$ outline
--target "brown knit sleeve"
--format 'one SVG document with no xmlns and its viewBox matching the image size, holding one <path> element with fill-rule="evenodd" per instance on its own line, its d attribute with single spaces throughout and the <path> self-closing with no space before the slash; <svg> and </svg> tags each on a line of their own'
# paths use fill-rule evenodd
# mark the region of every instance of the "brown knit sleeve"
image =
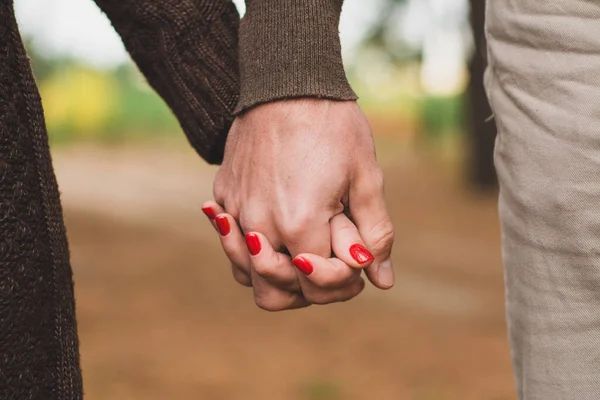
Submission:
<svg viewBox="0 0 600 400">
<path fill-rule="evenodd" d="M 240 25 L 240 75 L 241 87 L 240 98 L 235 110 L 236 115 L 255 105 L 275 100 L 298 97 L 314 97 L 338 100 L 355 100 L 357 97 L 347 81 L 342 61 L 338 26 L 343 0 L 246 0 L 247 11 Z"/>
<path fill-rule="evenodd" d="M 237 42 L 238 38 L 239 16 L 233 3 L 228 0 L 95 0 L 108 17 L 121 37 L 128 51 L 150 84 L 167 103 L 177 117 L 191 144 L 200 155 L 210 163 L 219 164 L 222 160 L 225 141 L 233 119 L 232 112 L 239 98 L 239 83 Z"/>
</svg>

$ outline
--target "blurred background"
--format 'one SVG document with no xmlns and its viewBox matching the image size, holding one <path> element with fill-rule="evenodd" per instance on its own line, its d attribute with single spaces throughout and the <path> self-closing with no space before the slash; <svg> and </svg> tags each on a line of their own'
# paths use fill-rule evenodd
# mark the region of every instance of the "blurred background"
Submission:
<svg viewBox="0 0 600 400">
<path fill-rule="evenodd" d="M 215 167 L 207 166 L 191 149 L 170 110 L 149 87 L 130 60 L 112 26 L 91 0 L 15 0 L 17 15 L 42 96 L 58 180 L 61 188 L 74 269 L 86 399 L 230 399 L 351 400 L 355 399 L 448 400 L 515 400 L 504 318 L 502 270 L 496 203 L 496 181 L 492 159 L 495 128 L 482 84 L 485 65 L 484 0 L 346 0 L 340 27 L 346 71 L 373 126 L 379 159 L 386 175 L 386 197 L 397 232 L 394 254 L 398 283 L 393 290 L 381 293 L 368 287 L 360 297 L 348 303 L 275 314 L 263 312 L 254 307 L 249 290 L 234 283 L 216 234 L 199 209 L 203 201 L 211 198 Z M 235 1 L 243 14 L 243 0 Z"/>
</svg>

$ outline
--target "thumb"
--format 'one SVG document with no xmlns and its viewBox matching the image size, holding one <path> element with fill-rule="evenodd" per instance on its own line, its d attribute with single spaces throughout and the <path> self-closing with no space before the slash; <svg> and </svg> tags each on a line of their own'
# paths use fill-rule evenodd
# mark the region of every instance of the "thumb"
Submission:
<svg viewBox="0 0 600 400">
<path fill-rule="evenodd" d="M 367 248 L 374 256 L 373 262 L 365 271 L 368 278 L 375 286 L 381 289 L 388 289 L 393 286 L 395 280 L 391 252 L 394 240 L 394 229 L 385 205 L 383 174 L 378 167 L 374 172 L 363 175 L 352 181 L 349 192 L 350 215 L 358 230 Z"/>
</svg>

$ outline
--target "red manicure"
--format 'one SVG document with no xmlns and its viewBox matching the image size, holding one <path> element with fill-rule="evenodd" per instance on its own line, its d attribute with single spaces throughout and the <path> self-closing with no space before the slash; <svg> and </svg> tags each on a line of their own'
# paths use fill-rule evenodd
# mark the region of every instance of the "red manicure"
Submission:
<svg viewBox="0 0 600 400">
<path fill-rule="evenodd" d="M 353 259 L 360 264 L 364 264 L 373 261 L 374 257 L 363 245 L 359 244 L 355 244 L 350 247 L 350 253 Z"/>
<path fill-rule="evenodd" d="M 311 274 L 313 271 L 313 267 L 311 263 L 307 260 L 304 258 L 299 256 L 293 259 L 293 262 L 296 267 L 307 276 Z"/>
<path fill-rule="evenodd" d="M 230 226 L 228 218 L 225 216 L 220 215 L 216 217 L 216 222 L 218 230 L 221 236 L 227 236 L 230 232 Z"/>
<path fill-rule="evenodd" d="M 213 209 L 209 206 L 204 206 L 206 207 L 202 207 L 202 211 L 205 213 L 208 218 L 212 220 L 216 218 L 216 215 Z"/>
<path fill-rule="evenodd" d="M 257 235 L 253 233 L 249 233 L 245 235 L 245 237 L 247 245 L 249 251 L 252 256 L 255 256 L 259 254 L 261 250 L 261 244 L 258 235 Z"/>
</svg>

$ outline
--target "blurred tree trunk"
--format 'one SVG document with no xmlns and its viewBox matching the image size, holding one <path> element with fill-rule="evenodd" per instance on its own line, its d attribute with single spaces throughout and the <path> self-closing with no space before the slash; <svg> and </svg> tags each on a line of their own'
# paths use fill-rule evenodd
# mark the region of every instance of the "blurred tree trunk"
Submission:
<svg viewBox="0 0 600 400">
<path fill-rule="evenodd" d="M 496 133 L 496 125 L 494 121 L 488 119 L 492 114 L 485 91 L 483 83 L 483 77 L 487 62 L 487 50 L 484 27 L 485 13 L 485 0 L 470 0 L 471 12 L 471 23 L 474 35 L 475 51 L 470 64 L 469 105 L 469 130 L 470 146 L 469 177 L 472 184 L 478 189 L 483 190 L 494 189 L 497 184 L 496 174 L 493 162 L 493 152 Z"/>
</svg>

